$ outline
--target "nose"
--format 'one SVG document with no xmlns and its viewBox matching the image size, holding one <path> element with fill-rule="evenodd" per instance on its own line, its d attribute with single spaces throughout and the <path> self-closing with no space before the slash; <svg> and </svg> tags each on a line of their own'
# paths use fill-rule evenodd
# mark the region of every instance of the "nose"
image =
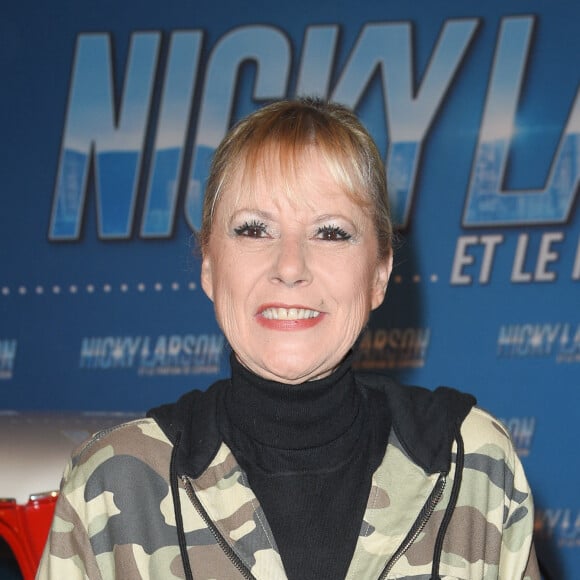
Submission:
<svg viewBox="0 0 580 580">
<path fill-rule="evenodd" d="M 289 287 L 309 284 L 312 278 L 308 263 L 307 249 L 303 240 L 292 237 L 282 237 L 276 245 L 272 276 L 272 280 L 277 283 L 281 283 Z"/>
</svg>

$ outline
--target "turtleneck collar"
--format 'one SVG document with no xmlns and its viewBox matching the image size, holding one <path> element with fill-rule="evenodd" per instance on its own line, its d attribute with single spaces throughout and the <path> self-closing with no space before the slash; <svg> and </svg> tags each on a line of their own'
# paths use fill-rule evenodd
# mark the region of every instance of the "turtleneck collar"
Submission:
<svg viewBox="0 0 580 580">
<path fill-rule="evenodd" d="M 350 429 L 359 415 L 362 397 L 357 387 L 351 370 L 352 354 L 348 355 L 334 372 L 325 378 L 296 385 L 290 385 L 264 379 L 245 368 L 232 353 L 231 360 L 232 375 L 230 386 L 225 394 L 224 407 L 229 422 L 250 439 L 267 447 L 289 450 L 307 449 L 324 446 L 340 437 Z"/>
</svg>

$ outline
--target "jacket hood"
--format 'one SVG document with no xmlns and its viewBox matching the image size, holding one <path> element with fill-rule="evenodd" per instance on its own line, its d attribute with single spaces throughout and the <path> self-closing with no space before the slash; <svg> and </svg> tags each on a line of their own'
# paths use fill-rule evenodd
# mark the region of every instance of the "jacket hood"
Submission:
<svg viewBox="0 0 580 580">
<path fill-rule="evenodd" d="M 368 373 L 357 373 L 357 383 L 371 391 L 384 392 L 389 410 L 393 428 L 406 453 L 428 474 L 449 472 L 451 461 L 451 450 L 453 442 L 461 425 L 471 409 L 476 403 L 476 399 L 471 395 L 463 393 L 452 388 L 441 386 L 434 391 L 415 386 L 402 385 L 385 376 Z"/>
<path fill-rule="evenodd" d="M 451 464 L 451 447 L 458 429 L 476 401 L 474 397 L 446 387 L 440 387 L 433 391 L 419 387 L 401 385 L 383 375 L 368 373 L 355 373 L 356 381 L 377 405 L 387 405 L 387 411 L 391 418 L 393 428 L 406 453 L 427 473 L 448 472 Z M 177 402 L 160 406 L 148 411 L 147 416 L 154 419 L 172 443 L 179 441 L 179 447 L 176 451 L 176 465 L 178 472 L 195 478 L 200 476 L 217 453 L 222 440 L 218 427 L 217 414 L 228 380 L 215 382 L 207 391 L 193 390 L 182 396 Z"/>
<path fill-rule="evenodd" d="M 176 454 L 177 472 L 196 478 L 199 477 L 214 457 L 218 450 L 221 443 L 221 437 L 218 427 L 217 413 L 221 399 L 228 381 L 224 380 L 213 384 L 205 391 L 193 390 L 180 397 L 177 402 L 163 405 L 152 409 L 147 412 L 147 416 L 153 418 L 158 424 L 170 441 L 174 444 L 179 440 L 179 448 Z"/>
</svg>

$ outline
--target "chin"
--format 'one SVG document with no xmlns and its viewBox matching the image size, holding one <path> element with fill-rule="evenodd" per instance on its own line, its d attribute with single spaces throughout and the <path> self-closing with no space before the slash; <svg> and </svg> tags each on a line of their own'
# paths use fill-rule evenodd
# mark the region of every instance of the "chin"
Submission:
<svg viewBox="0 0 580 580">
<path fill-rule="evenodd" d="M 304 357 L 298 357 L 294 360 L 292 360 L 296 355 L 289 357 L 281 357 L 278 355 L 275 360 L 268 361 L 268 365 L 264 364 L 264 368 L 279 382 L 290 384 L 297 384 L 321 378 L 329 374 L 333 370 L 334 366 L 327 369 L 326 366 L 313 362 L 306 365 Z"/>
</svg>

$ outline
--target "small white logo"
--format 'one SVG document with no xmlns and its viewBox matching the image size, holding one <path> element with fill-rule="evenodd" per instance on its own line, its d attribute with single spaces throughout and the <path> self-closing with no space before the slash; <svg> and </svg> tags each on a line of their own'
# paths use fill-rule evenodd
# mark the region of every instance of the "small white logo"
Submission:
<svg viewBox="0 0 580 580">
<path fill-rule="evenodd" d="M 518 324 L 502 325 L 499 330 L 497 344 L 497 356 L 511 358 L 552 357 L 559 363 L 571 363 L 580 362 L 580 324 L 566 323 L 528 323 L 526 324 Z"/>
</svg>

